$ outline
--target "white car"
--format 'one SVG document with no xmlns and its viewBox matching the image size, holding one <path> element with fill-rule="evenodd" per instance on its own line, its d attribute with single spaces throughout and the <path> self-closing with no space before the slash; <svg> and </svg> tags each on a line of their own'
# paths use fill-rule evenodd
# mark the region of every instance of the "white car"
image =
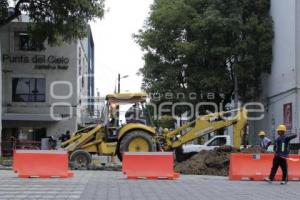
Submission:
<svg viewBox="0 0 300 200">
<path fill-rule="evenodd" d="M 198 152 L 202 151 L 203 150 L 212 150 L 218 147 L 225 145 L 231 146 L 233 145 L 231 139 L 229 135 L 219 135 L 215 136 L 206 142 L 202 145 L 198 145 L 190 144 L 184 145 L 182 146 L 183 150 L 183 153 Z"/>
</svg>

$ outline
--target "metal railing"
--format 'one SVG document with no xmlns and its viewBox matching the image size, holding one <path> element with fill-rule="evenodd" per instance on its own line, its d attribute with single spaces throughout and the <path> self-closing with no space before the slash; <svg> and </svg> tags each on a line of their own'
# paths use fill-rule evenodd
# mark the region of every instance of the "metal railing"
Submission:
<svg viewBox="0 0 300 200">
<path fill-rule="evenodd" d="M 28 141 L 30 140 L 22 141 L 18 141 L 13 140 L 9 141 L 3 141 L 0 143 L 2 152 L 1 152 L 3 157 L 12 157 L 14 148 L 15 149 L 38 150 L 42 149 L 41 148 L 41 142 L 37 141 Z"/>
</svg>

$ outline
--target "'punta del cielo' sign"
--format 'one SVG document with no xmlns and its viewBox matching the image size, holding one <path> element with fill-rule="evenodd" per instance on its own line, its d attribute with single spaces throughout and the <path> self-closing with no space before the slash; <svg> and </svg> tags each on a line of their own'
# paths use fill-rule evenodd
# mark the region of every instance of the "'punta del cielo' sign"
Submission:
<svg viewBox="0 0 300 200">
<path fill-rule="evenodd" d="M 2 57 L 2 61 L 5 65 L 5 63 L 16 64 L 34 64 L 35 68 L 38 69 L 68 69 L 69 65 L 68 67 L 70 61 L 69 58 L 63 56 L 59 56 L 49 55 L 50 56 L 42 55 L 34 55 L 30 56 L 24 55 L 15 55 L 3 54 Z"/>
</svg>

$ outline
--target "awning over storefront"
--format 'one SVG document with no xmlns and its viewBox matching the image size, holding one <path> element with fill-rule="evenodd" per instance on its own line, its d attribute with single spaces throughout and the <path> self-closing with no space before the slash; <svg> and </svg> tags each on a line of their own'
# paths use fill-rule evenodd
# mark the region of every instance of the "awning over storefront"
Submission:
<svg viewBox="0 0 300 200">
<path fill-rule="evenodd" d="M 62 121 L 62 117 L 58 115 L 52 116 L 48 114 L 29 114 L 11 113 L 3 113 L 2 116 L 2 120 L 7 121 L 38 121 L 51 122 L 55 122 Z"/>
</svg>

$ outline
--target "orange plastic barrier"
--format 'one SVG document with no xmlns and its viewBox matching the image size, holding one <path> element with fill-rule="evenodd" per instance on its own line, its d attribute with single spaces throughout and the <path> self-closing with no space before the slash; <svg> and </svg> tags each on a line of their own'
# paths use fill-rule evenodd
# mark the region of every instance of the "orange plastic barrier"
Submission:
<svg viewBox="0 0 300 200">
<path fill-rule="evenodd" d="M 173 168 L 174 164 L 173 157 L 173 152 L 124 152 L 123 157 L 122 170 L 124 174 L 126 174 L 128 179 L 136 179 L 140 178 L 155 179 L 170 179 L 170 180 L 178 178 L 180 174 L 174 172 Z"/>
<path fill-rule="evenodd" d="M 269 176 L 271 169 L 274 156 L 273 154 L 251 154 L 237 153 L 233 153 L 230 158 L 229 179 L 232 180 L 250 180 L 259 181 Z M 288 180 L 300 180 L 300 161 L 295 162 L 291 161 L 288 161 Z M 280 166 L 275 177 L 275 180 L 281 180 L 282 176 L 282 172 Z M 290 155 L 290 158 L 300 159 L 300 155 Z"/>
<path fill-rule="evenodd" d="M 67 152 L 63 151 L 56 151 L 50 150 L 52 151 L 38 150 L 15 150 L 13 158 L 13 169 L 15 173 L 17 173 L 19 178 L 39 177 L 42 178 L 58 177 L 65 178 L 72 177 L 73 173 L 68 170 L 68 156 Z"/>
</svg>

